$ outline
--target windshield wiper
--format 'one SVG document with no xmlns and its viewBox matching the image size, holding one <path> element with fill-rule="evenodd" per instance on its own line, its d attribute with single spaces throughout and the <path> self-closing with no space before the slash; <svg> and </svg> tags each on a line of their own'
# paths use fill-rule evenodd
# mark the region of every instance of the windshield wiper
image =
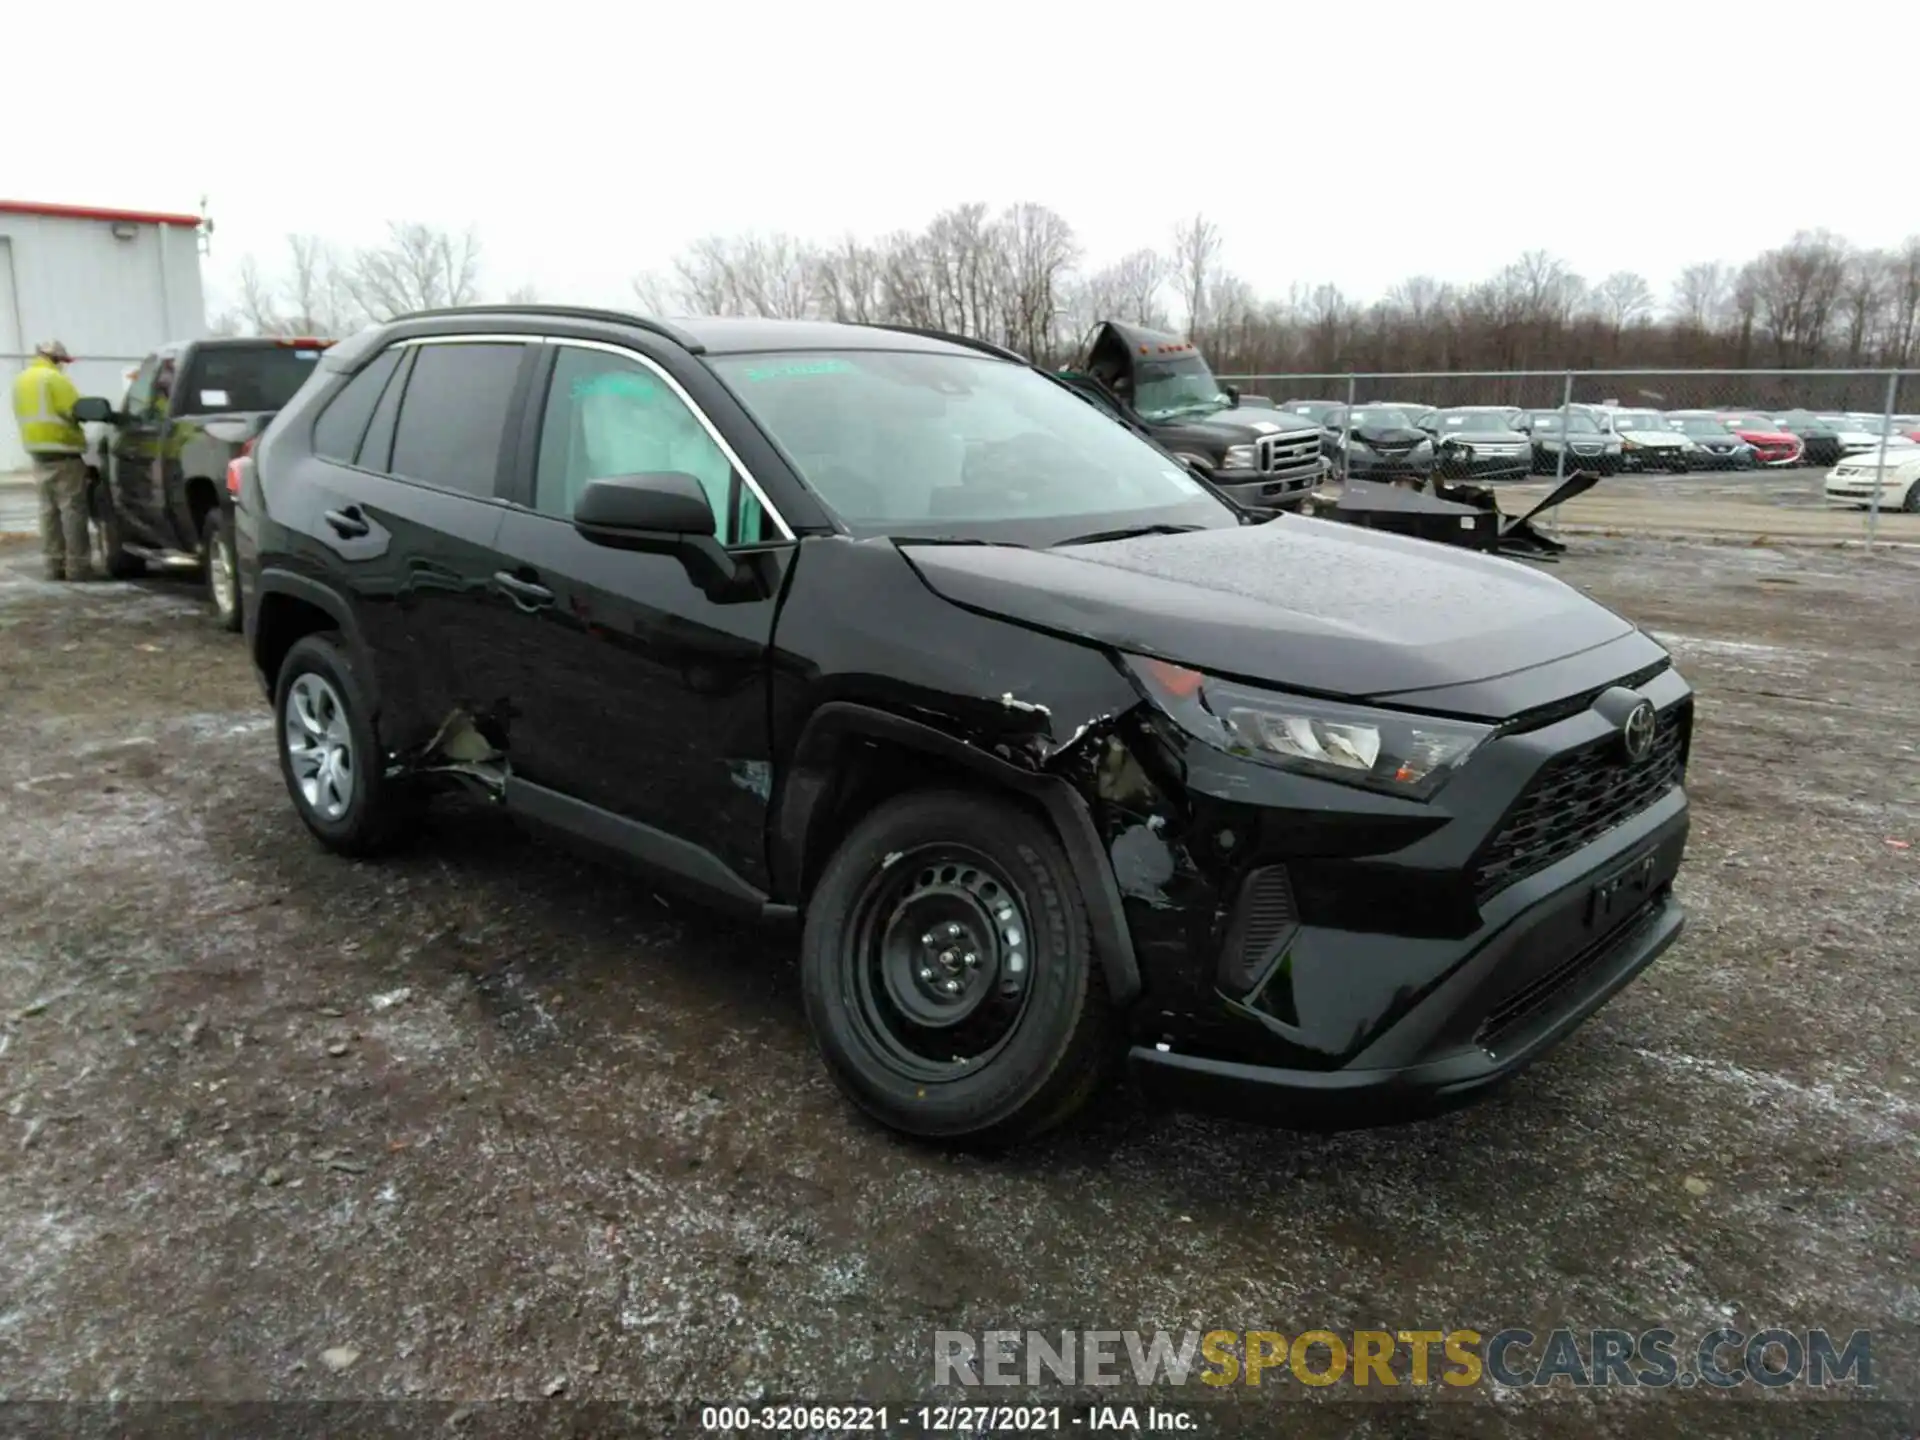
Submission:
<svg viewBox="0 0 1920 1440">
<path fill-rule="evenodd" d="M 1200 525 L 1159 523 L 1117 528 L 1075 536 L 1055 542 L 1050 548 L 1110 541 L 1154 535 L 1163 535 L 1187 533 L 1206 528 Z"/>
</svg>

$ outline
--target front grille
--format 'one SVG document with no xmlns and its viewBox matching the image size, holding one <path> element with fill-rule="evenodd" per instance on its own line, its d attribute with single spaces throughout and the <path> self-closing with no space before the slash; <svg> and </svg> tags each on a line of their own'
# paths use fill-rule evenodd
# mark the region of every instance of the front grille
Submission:
<svg viewBox="0 0 1920 1440">
<path fill-rule="evenodd" d="M 1541 769 L 1482 850 L 1472 870 L 1476 897 L 1480 901 L 1584 848 L 1611 829 L 1654 804 L 1683 779 L 1693 708 L 1689 699 L 1658 715 L 1654 746 L 1646 759 L 1631 765 L 1621 758 L 1619 735 L 1611 734 L 1551 758 Z"/>
<path fill-rule="evenodd" d="M 1317 468 L 1321 453 L 1321 443 L 1317 430 L 1293 435 L 1281 435 L 1261 437 L 1256 451 L 1258 467 L 1262 472 L 1278 475 L 1284 478 Z"/>
</svg>

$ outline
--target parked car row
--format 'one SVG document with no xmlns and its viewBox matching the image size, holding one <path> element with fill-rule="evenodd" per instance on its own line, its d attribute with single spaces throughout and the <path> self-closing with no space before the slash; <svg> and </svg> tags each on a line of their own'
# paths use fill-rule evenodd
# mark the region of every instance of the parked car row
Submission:
<svg viewBox="0 0 1920 1440">
<path fill-rule="evenodd" d="M 1355 478 L 1423 481 L 1435 475 L 1451 479 L 1514 480 L 1579 468 L 1610 476 L 1623 471 L 1684 473 L 1701 470 L 1836 464 L 1846 457 L 1887 449 L 1920 453 L 1920 416 L 1877 417 L 1789 412 L 1777 416 L 1754 410 L 1661 410 L 1586 404 L 1543 408 L 1485 405 L 1435 407 L 1414 402 L 1377 401 L 1351 407 L 1340 401 L 1296 398 L 1278 406 L 1320 426 L 1323 450 L 1336 474 Z"/>
<path fill-rule="evenodd" d="M 1571 1032 L 1678 936 L 1693 694 L 1658 643 L 1547 573 L 1463 549 L 1277 514 L 1294 484 L 1291 436 L 1307 436 L 1309 487 L 1321 471 L 1317 426 L 1224 393 L 1163 339 L 1125 333 L 1133 355 L 1096 378 L 1047 374 L 999 346 L 924 330 L 752 319 L 661 322 L 623 313 L 524 305 L 421 312 L 338 343 L 208 342 L 151 356 L 124 402 L 83 401 L 108 434 L 94 462 L 112 545 L 131 562 L 231 535 L 242 618 L 292 811 L 326 849 L 369 856 L 406 838 L 433 792 L 458 790 L 743 916 L 798 931 L 799 990 L 828 1071 L 853 1101 L 899 1131 L 944 1141 L 1013 1141 L 1066 1119 L 1123 1061 L 1151 1094 L 1308 1127 L 1379 1122 L 1486 1092 Z M 1382 474 L 1418 470 L 1420 453 L 1518 466 L 1540 445 L 1590 443 L 1578 417 L 1466 413 L 1443 437 L 1383 405 L 1343 414 Z"/>
</svg>

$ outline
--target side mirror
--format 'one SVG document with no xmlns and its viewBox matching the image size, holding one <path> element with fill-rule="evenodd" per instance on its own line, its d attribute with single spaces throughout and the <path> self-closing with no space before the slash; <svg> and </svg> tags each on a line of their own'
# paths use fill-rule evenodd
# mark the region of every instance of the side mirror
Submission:
<svg viewBox="0 0 1920 1440">
<path fill-rule="evenodd" d="M 668 471 L 610 477 L 590 481 L 576 504 L 573 517 L 575 527 L 586 539 L 615 548 L 662 551 L 673 549 L 688 536 L 715 535 L 714 517 L 704 489 L 696 478 L 684 472 Z"/>
<path fill-rule="evenodd" d="M 686 472 L 668 471 L 626 475 L 589 481 L 572 513 L 575 531 L 590 542 L 615 549 L 671 555 L 678 559 L 696 585 L 715 601 L 761 597 L 759 571 L 730 554 L 717 540 L 714 515 L 701 482 Z"/>
<path fill-rule="evenodd" d="M 110 402 L 106 398 L 96 396 L 77 399 L 72 408 L 72 415 L 76 421 L 84 423 L 114 423 L 117 417 Z"/>
<path fill-rule="evenodd" d="M 1223 384 L 1220 391 L 1225 395 L 1232 405 L 1236 406 L 1240 404 L 1240 393 L 1237 387 L 1231 384 Z"/>
</svg>

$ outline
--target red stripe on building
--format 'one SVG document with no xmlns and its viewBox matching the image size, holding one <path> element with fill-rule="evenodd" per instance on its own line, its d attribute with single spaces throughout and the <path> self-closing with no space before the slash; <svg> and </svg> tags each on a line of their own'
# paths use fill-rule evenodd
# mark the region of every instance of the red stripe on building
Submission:
<svg viewBox="0 0 1920 1440">
<path fill-rule="evenodd" d="M 0 213 L 7 213 L 69 219 L 163 225 L 198 228 L 203 221 L 196 215 L 78 206 L 41 202 L 0 200 Z"/>
</svg>

